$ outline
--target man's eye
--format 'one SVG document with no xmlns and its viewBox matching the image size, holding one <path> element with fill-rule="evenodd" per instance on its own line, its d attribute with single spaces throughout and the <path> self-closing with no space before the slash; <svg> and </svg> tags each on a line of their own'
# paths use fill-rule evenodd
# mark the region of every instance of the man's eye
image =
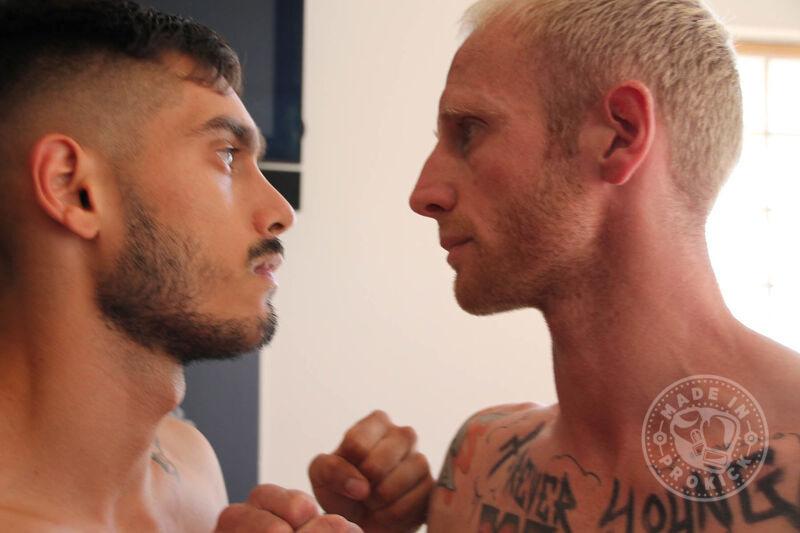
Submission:
<svg viewBox="0 0 800 533">
<path fill-rule="evenodd" d="M 217 153 L 220 158 L 223 162 L 228 168 L 232 167 L 235 158 L 235 154 L 238 150 L 230 146 L 229 148 L 218 150 Z"/>
<path fill-rule="evenodd" d="M 460 132 L 460 141 L 462 146 L 466 146 L 480 131 L 482 125 L 475 120 L 468 119 L 460 121 L 458 125 Z"/>
</svg>

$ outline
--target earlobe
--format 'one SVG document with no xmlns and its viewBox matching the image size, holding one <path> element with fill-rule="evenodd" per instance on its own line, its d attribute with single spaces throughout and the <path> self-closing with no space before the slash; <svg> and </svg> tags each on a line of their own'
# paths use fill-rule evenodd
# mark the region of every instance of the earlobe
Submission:
<svg viewBox="0 0 800 533">
<path fill-rule="evenodd" d="M 628 81 L 615 86 L 607 92 L 602 102 L 603 120 L 608 132 L 601 160 L 601 165 L 604 181 L 614 185 L 621 185 L 630 180 L 649 153 L 655 133 L 655 116 L 652 94 L 646 86 L 636 81 Z"/>
<path fill-rule="evenodd" d="M 86 172 L 88 156 L 77 142 L 67 136 L 56 134 L 50 134 L 39 140 L 31 151 L 30 172 L 37 201 L 41 208 L 53 219 L 74 233 L 87 240 L 95 238 L 99 231 L 98 217 L 93 200 L 93 184 Z"/>
</svg>

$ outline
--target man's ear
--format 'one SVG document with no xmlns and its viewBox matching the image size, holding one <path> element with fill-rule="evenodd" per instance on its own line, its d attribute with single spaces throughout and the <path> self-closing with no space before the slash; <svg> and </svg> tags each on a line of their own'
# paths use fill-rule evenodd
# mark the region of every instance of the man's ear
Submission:
<svg viewBox="0 0 800 533">
<path fill-rule="evenodd" d="M 91 179 L 89 169 L 93 167 L 89 161 L 89 156 L 78 143 L 68 136 L 57 134 L 49 134 L 40 139 L 32 149 L 30 160 L 30 173 L 33 183 L 37 202 L 48 215 L 69 230 L 85 239 L 94 239 L 99 231 L 99 221 L 94 202 L 94 190 L 95 180 Z"/>
<path fill-rule="evenodd" d="M 619 185 L 626 183 L 633 175 L 647 156 L 654 140 L 656 124 L 653 97 L 649 89 L 643 84 L 637 81 L 627 81 L 614 87 L 607 92 L 602 101 L 602 121 L 604 131 L 602 145 L 603 152 L 600 156 L 600 165 L 603 179 L 610 184 Z"/>
</svg>

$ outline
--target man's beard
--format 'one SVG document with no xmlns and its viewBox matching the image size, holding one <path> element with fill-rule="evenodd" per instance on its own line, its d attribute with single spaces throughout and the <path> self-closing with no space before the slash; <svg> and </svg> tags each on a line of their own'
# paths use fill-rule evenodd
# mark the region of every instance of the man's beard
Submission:
<svg viewBox="0 0 800 533">
<path fill-rule="evenodd" d="M 230 359 L 267 345 L 275 332 L 277 321 L 271 302 L 266 314 L 248 319 L 223 319 L 195 311 L 198 290 L 206 280 L 214 281 L 215 269 L 210 262 L 199 256 L 200 244 L 187 236 L 183 236 L 159 223 L 131 189 L 126 194 L 127 233 L 122 251 L 111 268 L 99 273 L 96 289 L 96 296 L 100 309 L 110 326 L 122 332 L 140 346 L 154 351 L 160 350 L 185 365 L 193 361 Z M 249 261 L 268 253 L 282 253 L 282 244 L 276 239 L 263 241 L 249 250 Z"/>
<path fill-rule="evenodd" d="M 502 240 L 492 243 L 493 247 L 479 242 L 472 261 L 457 272 L 454 287 L 457 301 L 464 310 L 475 315 L 486 315 L 529 307 L 545 311 L 553 303 L 578 290 L 576 273 L 586 272 L 593 260 L 591 242 L 594 231 L 582 200 L 585 196 L 584 187 L 573 177 L 581 174 L 576 162 L 559 152 L 549 156 L 528 176 L 523 176 L 529 186 L 497 204 L 503 208 L 495 211 L 492 225 Z"/>
</svg>

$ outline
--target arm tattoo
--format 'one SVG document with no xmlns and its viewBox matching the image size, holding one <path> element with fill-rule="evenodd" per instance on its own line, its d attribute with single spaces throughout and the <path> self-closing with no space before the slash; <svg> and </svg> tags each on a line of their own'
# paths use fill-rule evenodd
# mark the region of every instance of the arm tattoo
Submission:
<svg viewBox="0 0 800 533">
<path fill-rule="evenodd" d="M 159 465 L 169 475 L 175 478 L 180 483 L 180 476 L 178 471 L 173 462 L 168 459 L 164 453 L 159 441 L 157 437 L 154 443 L 156 450 L 151 455 L 151 459 Z"/>
</svg>

